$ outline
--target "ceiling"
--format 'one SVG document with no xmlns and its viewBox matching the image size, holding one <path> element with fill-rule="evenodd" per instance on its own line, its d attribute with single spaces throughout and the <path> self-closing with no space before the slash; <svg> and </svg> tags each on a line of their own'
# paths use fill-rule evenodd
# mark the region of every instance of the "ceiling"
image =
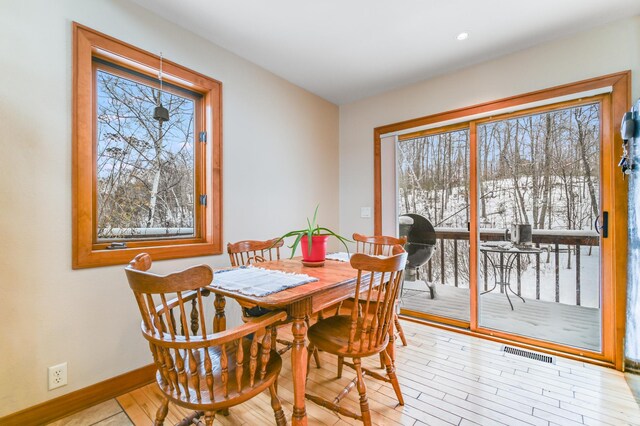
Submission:
<svg viewBox="0 0 640 426">
<path fill-rule="evenodd" d="M 640 15 L 640 0 L 314 0 L 131 0 L 136 3 L 291 82 L 336 104 L 344 104 L 423 80 L 625 17 Z M 467 40 L 459 41 L 455 38 L 461 31 L 470 34 Z"/>
</svg>

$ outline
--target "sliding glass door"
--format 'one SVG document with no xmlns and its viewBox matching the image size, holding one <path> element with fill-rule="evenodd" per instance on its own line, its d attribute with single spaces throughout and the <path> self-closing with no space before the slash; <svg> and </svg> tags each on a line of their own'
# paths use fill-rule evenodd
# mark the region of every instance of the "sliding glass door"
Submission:
<svg viewBox="0 0 640 426">
<path fill-rule="evenodd" d="M 629 106 L 630 72 L 623 72 L 374 128 L 375 233 L 410 233 L 411 222 L 430 223 L 423 237 L 431 257 L 408 270 L 400 304 L 403 315 L 466 329 L 472 333 L 506 342 L 515 342 L 623 368 L 623 332 L 625 326 L 626 242 L 626 183 L 617 166 L 623 149 L 617 125 Z M 416 241 L 408 240 L 409 262 Z"/>
<path fill-rule="evenodd" d="M 602 351 L 602 249 L 597 219 L 602 217 L 601 196 L 602 96 L 591 100 L 567 102 L 548 107 L 404 135 L 396 143 L 397 206 L 402 229 L 404 215 L 420 214 L 433 226 L 435 247 L 430 258 L 416 272 L 407 272 L 401 299 L 402 312 L 413 316 L 499 336 L 516 336 L 524 341 L 544 342 L 597 353 Z"/>
<path fill-rule="evenodd" d="M 478 260 L 478 327 L 596 352 L 601 351 L 601 252 L 596 220 L 601 214 L 600 200 L 601 102 L 575 103 L 536 113 L 505 117 L 477 123 L 478 225 L 479 229 Z"/>
<path fill-rule="evenodd" d="M 436 228 L 436 246 L 427 262 L 418 270 L 418 274 L 407 273 L 401 299 L 403 309 L 423 318 L 445 318 L 455 324 L 468 324 L 470 318 L 469 267 L 469 184 L 470 180 L 469 161 L 469 131 L 467 126 L 457 126 L 408 135 L 400 139 L 397 144 L 398 210 L 401 216 L 405 214 L 418 214 L 424 217 Z"/>
</svg>

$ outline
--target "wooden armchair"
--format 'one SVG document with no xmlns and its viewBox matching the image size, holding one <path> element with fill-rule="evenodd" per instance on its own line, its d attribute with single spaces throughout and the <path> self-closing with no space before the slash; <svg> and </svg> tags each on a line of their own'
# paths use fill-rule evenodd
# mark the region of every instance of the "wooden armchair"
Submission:
<svg viewBox="0 0 640 426">
<path fill-rule="evenodd" d="M 338 377 L 342 376 L 343 365 L 356 370 L 356 377 L 332 401 L 307 393 L 306 398 L 338 413 L 361 421 L 366 425 L 371 425 L 371 417 L 366 392 L 365 375 L 391 383 L 400 405 L 405 405 L 395 370 L 395 365 L 386 348 L 389 341 L 389 327 L 393 319 L 395 302 L 398 296 L 407 255 L 401 245 L 395 245 L 390 257 L 379 257 L 356 253 L 351 258 L 352 267 L 358 270 L 355 293 L 355 300 L 365 300 L 364 308 L 360 309 L 360 304 L 353 303 L 349 315 L 336 315 L 319 321 L 308 329 L 308 337 L 313 347 L 338 356 L 339 364 Z M 361 358 L 382 354 L 387 372 L 385 377 L 361 366 Z M 359 392 L 361 413 L 357 414 L 339 405 L 341 401 L 355 386 Z M 344 358 L 352 358 L 354 362 L 347 362 Z"/>
<path fill-rule="evenodd" d="M 258 264 L 262 262 L 280 259 L 280 248 L 283 246 L 284 240 L 277 238 L 265 241 L 247 240 L 227 244 L 227 251 L 229 255 L 231 264 L 234 267 L 252 264 Z M 241 303 L 244 321 L 266 314 L 269 310 L 255 306 L 247 305 Z M 272 327 L 272 340 L 273 348 L 276 349 L 276 342 L 284 346 L 277 353 L 282 354 L 292 348 L 293 344 L 291 341 L 277 338 L 277 327 Z M 319 355 L 316 350 L 313 355 L 317 367 L 320 368 L 320 362 Z M 283 321 L 280 325 L 290 324 L 290 321 Z M 309 326 L 309 321 L 307 318 L 307 326 Z"/>
<path fill-rule="evenodd" d="M 143 253 L 136 256 L 125 269 L 129 284 L 133 292 L 142 316 L 142 335 L 148 341 L 157 370 L 156 381 L 165 398 L 156 414 L 155 425 L 162 425 L 167 414 L 169 402 L 197 412 L 180 423 L 185 424 L 204 416 L 205 425 L 212 425 L 216 412 L 241 403 L 253 397 L 268 388 L 271 394 L 271 402 L 277 425 L 285 425 L 286 421 L 277 394 L 276 385 L 282 362 L 279 354 L 272 349 L 270 328 L 286 318 L 286 312 L 272 312 L 267 315 L 253 319 L 234 329 L 215 332 L 207 329 L 206 311 L 204 298 L 211 293 L 203 288 L 212 282 L 213 274 L 211 267 L 201 265 L 167 275 L 158 275 L 148 272 L 152 264 L 151 256 Z"/>
</svg>

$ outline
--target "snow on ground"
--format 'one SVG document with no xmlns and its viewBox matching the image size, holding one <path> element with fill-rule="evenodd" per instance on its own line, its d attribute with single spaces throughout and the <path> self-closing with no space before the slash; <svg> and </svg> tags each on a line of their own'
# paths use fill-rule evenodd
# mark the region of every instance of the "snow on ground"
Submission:
<svg viewBox="0 0 640 426">
<path fill-rule="evenodd" d="M 424 216 L 437 227 L 466 229 L 469 216 L 468 199 L 468 192 L 464 186 L 447 187 L 448 201 L 444 210 L 442 204 L 443 190 L 416 191 L 415 208 L 412 194 L 408 192 L 409 206 L 407 206 L 403 188 L 399 189 L 398 198 L 400 214 L 415 212 Z M 574 213 L 572 229 L 568 227 L 566 195 L 560 176 L 554 176 L 550 199 L 551 227 L 545 219 L 545 233 L 567 235 L 578 230 L 593 231 L 593 221 L 587 184 L 584 178 L 574 177 L 573 190 L 575 194 L 574 201 L 570 208 Z M 508 229 L 511 224 L 525 222 L 518 215 L 515 206 L 514 183 L 512 179 L 499 179 L 481 182 L 483 200 L 485 204 L 486 216 L 479 219 L 481 228 Z M 600 247 L 581 246 L 580 262 L 580 305 L 588 307 L 600 308 Z M 575 253 L 572 253 L 571 269 L 567 269 L 567 245 L 561 245 L 559 278 L 560 296 L 560 303 L 572 305 L 576 305 L 576 282 Z M 540 300 L 555 302 L 555 254 L 551 251 L 547 262 L 547 253 L 541 254 L 540 286 Z M 525 298 L 535 299 L 536 291 L 535 258 L 531 255 L 531 262 L 522 274 L 522 293 Z M 533 223 L 533 207 L 530 177 L 523 176 L 518 179 L 518 185 L 522 191 L 529 223 Z M 445 254 L 447 264 L 446 285 L 454 285 L 451 253 L 447 250 Z M 459 286 L 468 288 L 468 279 L 464 279 L 461 274 L 459 278 Z M 468 270 L 468 255 L 458 259 L 459 264 L 466 263 L 464 267 Z M 493 271 L 489 268 L 489 288 L 493 285 Z M 514 273 L 511 278 L 515 288 L 516 278 Z M 594 181 L 596 192 L 599 187 L 598 181 Z M 483 275 L 481 271 L 480 282 L 482 286 Z M 439 275 L 434 279 L 439 283 Z M 434 275 L 438 274 L 434 267 Z"/>
<path fill-rule="evenodd" d="M 398 205 L 400 214 L 409 213 L 416 213 L 426 216 L 435 226 L 452 227 L 466 227 L 469 219 L 469 208 L 468 189 L 464 186 L 453 186 L 442 190 L 417 190 L 415 201 L 412 196 L 412 191 L 400 187 L 398 194 Z M 499 179 L 481 182 L 479 209 L 484 205 L 486 215 L 480 218 L 480 227 L 485 228 L 508 228 L 513 223 L 525 223 L 518 210 L 515 195 L 513 179 Z M 593 230 L 593 215 L 586 181 L 579 177 L 574 177 L 573 187 L 574 199 L 569 208 L 573 212 L 571 229 Z M 554 230 L 568 230 L 567 203 L 561 176 L 552 176 L 552 181 L 548 214 L 544 228 Z M 525 204 L 524 208 L 528 217 L 528 223 L 533 223 L 533 193 L 529 176 L 523 176 L 517 180 Z M 594 181 L 596 199 L 598 199 L 599 182 Z M 447 197 L 447 202 L 443 205 L 443 196 Z M 548 220 L 549 214 L 551 218 L 551 226 Z M 539 207 L 543 200 L 538 199 Z"/>
</svg>

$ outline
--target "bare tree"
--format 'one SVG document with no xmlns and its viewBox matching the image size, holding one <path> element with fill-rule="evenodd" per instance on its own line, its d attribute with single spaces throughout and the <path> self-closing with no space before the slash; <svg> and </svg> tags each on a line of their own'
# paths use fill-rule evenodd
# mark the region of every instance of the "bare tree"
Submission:
<svg viewBox="0 0 640 426">
<path fill-rule="evenodd" d="M 98 233 L 98 238 L 127 237 L 141 236 L 144 228 L 193 228 L 194 212 L 194 102 L 192 98 L 165 92 L 161 94 L 153 87 L 123 77 L 99 70 L 97 74 L 98 101 L 97 105 L 98 129 L 97 133 Z M 153 119 L 153 111 L 159 100 L 159 95 L 169 111 L 170 120 L 164 123 Z"/>
</svg>

